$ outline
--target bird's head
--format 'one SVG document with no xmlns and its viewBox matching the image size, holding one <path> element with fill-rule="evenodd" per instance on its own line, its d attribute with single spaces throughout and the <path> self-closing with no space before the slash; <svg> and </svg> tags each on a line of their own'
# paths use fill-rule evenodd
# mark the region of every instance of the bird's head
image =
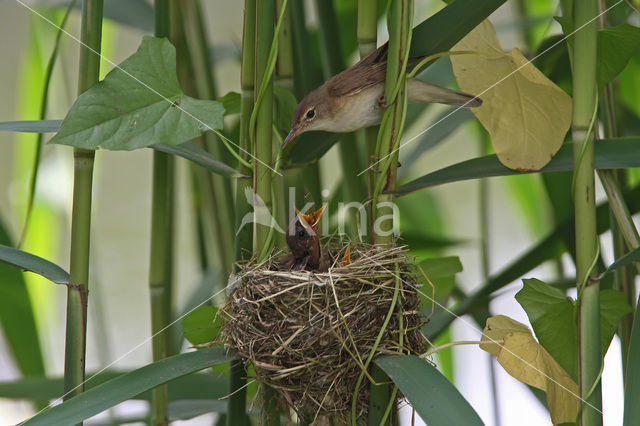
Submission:
<svg viewBox="0 0 640 426">
<path fill-rule="evenodd" d="M 327 205 L 325 205 L 318 210 L 308 215 L 302 213 L 296 209 L 296 216 L 289 226 L 286 238 L 287 243 L 295 257 L 302 257 L 311 254 L 317 254 L 319 257 L 319 239 L 317 233 L 318 225 L 322 214 Z"/>
<path fill-rule="evenodd" d="M 309 93 L 298 105 L 295 111 L 291 130 L 283 142 L 284 149 L 295 137 L 304 132 L 311 130 L 324 130 L 326 123 L 332 119 L 329 113 L 329 101 L 324 85 Z"/>
</svg>

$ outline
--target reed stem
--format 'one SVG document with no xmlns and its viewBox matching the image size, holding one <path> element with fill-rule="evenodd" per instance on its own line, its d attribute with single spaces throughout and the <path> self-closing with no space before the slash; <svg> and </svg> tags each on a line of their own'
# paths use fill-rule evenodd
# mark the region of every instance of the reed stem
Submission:
<svg viewBox="0 0 640 426">
<path fill-rule="evenodd" d="M 576 266 L 577 282 L 580 296 L 578 301 L 579 361 L 580 378 L 579 383 L 580 396 L 585 401 L 581 415 L 581 423 L 586 426 L 602 425 L 602 401 L 600 379 L 602 360 L 600 337 L 600 322 L 599 281 L 589 279 L 597 273 L 594 266 L 598 255 L 598 239 L 596 231 L 594 178 L 594 138 L 590 131 L 591 123 L 596 106 L 597 93 L 596 80 L 597 22 L 593 19 L 597 14 L 597 0 L 583 0 L 574 3 L 573 9 L 574 28 L 582 28 L 574 35 L 573 58 L 573 91 L 574 99 L 572 133 L 573 137 L 575 181 L 574 196 L 576 247 Z"/>
<path fill-rule="evenodd" d="M 90 246 L 92 179 L 95 151 L 74 148 L 74 181 L 71 232 L 70 263 L 70 283 L 68 287 L 67 300 L 64 381 L 64 400 L 71 398 L 84 390 L 88 297 L 88 289 Z M 103 0 L 83 0 L 82 12 L 80 57 L 79 64 L 78 94 L 81 94 L 98 82 L 99 77 Z"/>
</svg>

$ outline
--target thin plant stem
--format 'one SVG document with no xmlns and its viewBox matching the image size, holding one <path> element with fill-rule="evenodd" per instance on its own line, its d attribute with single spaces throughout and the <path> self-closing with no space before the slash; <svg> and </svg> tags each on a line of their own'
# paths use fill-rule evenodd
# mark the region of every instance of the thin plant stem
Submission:
<svg viewBox="0 0 640 426">
<path fill-rule="evenodd" d="M 64 379 L 64 400 L 71 398 L 84 390 L 88 296 L 92 183 L 93 170 L 95 151 L 74 148 L 74 181 L 71 232 L 70 263 L 70 285 L 68 286 L 66 328 Z M 98 82 L 99 78 L 103 4 L 102 0 L 83 0 L 81 32 L 81 41 L 78 86 L 78 93 L 81 94 Z"/>
<path fill-rule="evenodd" d="M 305 25 L 305 10 L 303 0 L 290 1 L 290 24 L 292 36 L 293 60 L 294 71 L 293 90 L 296 97 L 300 100 L 308 93 L 322 83 L 320 76 L 314 67 L 314 59 L 309 48 L 311 41 Z M 286 176 L 287 182 L 299 182 L 299 178 L 301 178 L 305 188 L 316 203 L 320 203 L 322 199 L 321 190 L 321 175 L 317 161 L 304 167 L 290 171 Z M 304 194 L 296 193 L 296 201 L 289 200 L 289 204 L 301 204 L 304 199 Z M 307 135 L 298 136 L 302 139 Z"/>
<path fill-rule="evenodd" d="M 251 148 L 250 121 L 253 109 L 255 70 L 256 12 L 256 0 L 245 0 L 244 7 L 241 70 L 241 110 L 239 143 L 241 155 L 248 159 Z M 252 170 L 240 163 L 239 170 L 246 176 L 236 180 L 235 207 L 235 234 L 234 251 L 235 265 L 251 256 L 252 248 L 252 226 L 243 226 L 242 221 L 246 214 L 250 213 L 250 205 L 247 199 L 247 194 L 252 194 Z M 246 425 L 246 373 L 243 361 L 239 359 L 231 363 L 227 415 L 227 426 Z"/>
<path fill-rule="evenodd" d="M 255 98 L 255 109 L 252 115 L 255 119 L 255 128 L 250 127 L 253 138 L 253 150 L 255 157 L 253 175 L 253 192 L 255 202 L 264 203 L 268 210 L 272 211 L 272 179 L 271 170 L 263 164 L 272 164 L 273 84 L 273 69 L 270 70 L 270 65 L 275 66 L 271 52 L 275 34 L 274 24 L 275 12 L 275 0 L 256 0 L 257 16 L 256 20 L 255 81 L 254 85 L 260 89 Z M 263 403 L 261 417 L 263 426 L 276 426 L 280 424 L 279 414 L 274 390 L 263 385 L 262 394 Z M 268 255 L 270 244 L 270 229 L 254 220 L 253 237 L 253 244 L 254 254 L 258 256 L 259 261 Z"/>
<path fill-rule="evenodd" d="M 59 25 L 59 29 L 55 36 L 54 46 L 45 71 L 45 78 L 43 88 L 39 119 L 44 121 L 47 112 L 49 91 L 53 71 L 57 58 L 60 45 L 60 40 L 67 22 L 69 16 L 77 0 L 71 0 L 68 6 Z M 38 133 L 37 138 L 34 158 L 29 183 L 29 188 L 25 218 L 23 229 L 17 247 L 21 247 L 25 239 L 29 224 L 33 207 L 38 174 L 44 137 L 44 133 Z"/>
<path fill-rule="evenodd" d="M 151 314 L 152 356 L 154 363 L 167 357 L 168 344 L 167 340 L 169 333 L 163 330 L 169 322 L 170 291 L 171 253 L 170 243 L 173 172 L 172 160 L 168 154 L 154 151 L 153 159 L 151 229 L 149 275 L 149 283 Z M 168 387 L 164 385 L 152 389 L 151 412 L 151 424 L 156 425 L 163 425 L 168 424 Z M 156 37 L 168 37 L 170 32 L 170 0 L 155 0 L 155 7 L 156 26 L 155 33 Z"/>
<path fill-rule="evenodd" d="M 597 0 L 584 0 L 574 3 L 573 12 L 574 28 L 583 28 L 574 35 L 573 56 L 573 89 L 574 101 L 572 130 L 574 149 L 574 196 L 576 247 L 576 271 L 579 289 L 578 312 L 579 369 L 580 375 L 579 385 L 580 395 L 589 404 L 582 404 L 581 421 L 584 426 L 602 425 L 602 401 L 600 379 L 602 360 L 600 337 L 600 319 L 599 282 L 589 278 L 598 274 L 593 266 L 598 254 L 598 237 L 596 232 L 594 174 L 594 161 L 593 136 L 590 131 L 593 114 L 596 108 L 597 94 L 596 80 L 597 22 L 593 21 L 589 24 L 582 27 L 597 14 Z"/>
<path fill-rule="evenodd" d="M 319 32 L 321 44 L 321 52 L 324 59 L 325 80 L 345 69 L 345 62 L 341 50 L 339 27 L 332 2 L 328 2 L 324 0 L 316 0 L 316 7 L 319 19 Z M 354 133 L 349 133 L 342 136 L 338 146 L 341 164 L 344 201 L 349 202 L 353 201 L 362 202 L 367 198 L 366 189 L 358 173 L 363 168 L 362 157 Z M 357 216 L 349 216 L 347 223 L 347 233 L 355 238 L 357 230 Z"/>
<path fill-rule="evenodd" d="M 357 32 L 360 57 L 361 59 L 368 55 L 376 49 L 377 43 L 377 2 L 366 0 L 358 0 L 358 17 Z M 379 132 L 379 126 L 375 126 L 364 129 L 365 148 L 366 154 L 365 159 L 368 168 L 367 175 L 367 191 L 369 200 L 373 197 L 373 191 L 376 172 L 370 165 L 377 160 L 376 155 L 377 136 Z M 374 215 L 373 206 L 371 202 L 368 206 L 369 227 L 371 232 L 369 233 L 371 241 L 374 239 L 373 232 Z"/>
</svg>

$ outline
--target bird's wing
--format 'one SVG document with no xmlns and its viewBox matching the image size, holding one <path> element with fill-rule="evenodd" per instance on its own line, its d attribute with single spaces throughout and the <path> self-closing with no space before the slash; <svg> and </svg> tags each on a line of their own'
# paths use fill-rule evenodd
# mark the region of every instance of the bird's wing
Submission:
<svg viewBox="0 0 640 426">
<path fill-rule="evenodd" d="M 376 62 L 377 58 L 381 55 L 380 50 L 385 45 L 372 53 L 350 68 L 331 78 L 326 84 L 329 95 L 334 97 L 338 96 L 351 96 L 365 89 L 375 85 L 385 80 L 386 74 L 387 62 Z M 410 58 L 407 65 L 409 69 L 423 58 Z M 387 53 L 386 49 L 381 52 Z"/>
<path fill-rule="evenodd" d="M 328 94 L 333 97 L 350 96 L 360 92 L 365 89 L 384 81 L 386 74 L 386 62 L 380 62 L 382 63 L 366 64 L 359 63 L 337 75 L 331 78 L 327 83 Z"/>
</svg>

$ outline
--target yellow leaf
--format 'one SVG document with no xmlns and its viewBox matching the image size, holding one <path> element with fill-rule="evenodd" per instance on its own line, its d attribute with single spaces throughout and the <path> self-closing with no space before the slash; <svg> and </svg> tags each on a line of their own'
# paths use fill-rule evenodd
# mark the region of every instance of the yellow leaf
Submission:
<svg viewBox="0 0 640 426">
<path fill-rule="evenodd" d="M 453 55 L 451 59 L 455 76 L 462 90 L 479 96 L 483 101 L 483 106 L 471 109 L 490 135 L 494 149 L 501 163 L 510 168 L 522 171 L 537 170 L 545 166 L 559 149 L 570 126 L 572 115 L 572 101 L 568 95 L 545 76 L 516 49 L 509 54 L 504 53 L 492 24 L 487 19 L 456 44 L 451 51 L 473 51 L 490 53 L 489 55 L 475 54 Z"/>
<path fill-rule="evenodd" d="M 483 334 L 480 348 L 496 356 L 498 361 L 506 372 L 521 382 L 540 389 L 546 392 L 551 417 L 553 424 L 569 422 L 575 422 L 579 405 L 578 386 L 553 358 L 535 339 L 527 326 L 505 316 L 500 315 L 488 318 Z"/>
</svg>

